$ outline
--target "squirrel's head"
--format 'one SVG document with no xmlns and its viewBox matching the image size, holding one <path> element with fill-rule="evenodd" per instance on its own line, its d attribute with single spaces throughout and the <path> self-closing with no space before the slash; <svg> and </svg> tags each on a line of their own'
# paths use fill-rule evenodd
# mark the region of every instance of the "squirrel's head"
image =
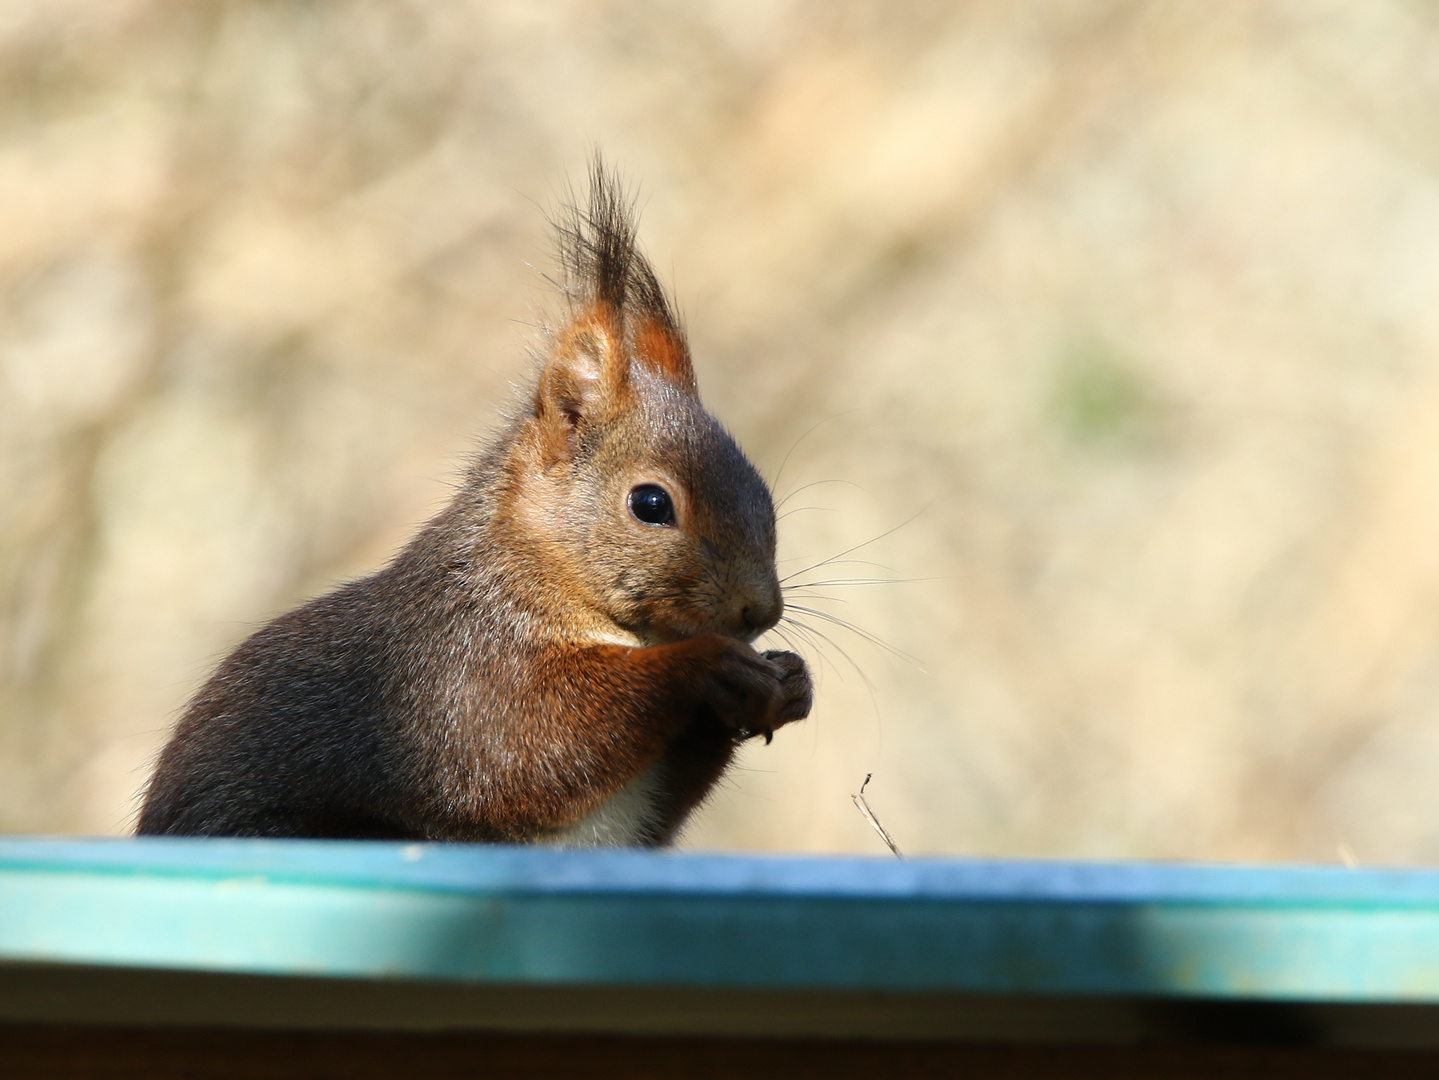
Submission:
<svg viewBox="0 0 1439 1080">
<path fill-rule="evenodd" d="M 616 183 L 597 163 L 592 171 L 589 209 L 572 211 L 561 229 L 561 259 L 570 306 L 568 323 L 556 331 L 507 465 L 512 481 L 507 517 L 532 540 L 548 579 L 562 584 L 580 636 L 653 644 L 713 632 L 750 641 L 779 620 L 784 606 L 775 568 L 775 516 L 768 486 L 735 443 L 699 401 L 686 338 L 652 269 L 636 248 L 633 222 Z"/>
</svg>

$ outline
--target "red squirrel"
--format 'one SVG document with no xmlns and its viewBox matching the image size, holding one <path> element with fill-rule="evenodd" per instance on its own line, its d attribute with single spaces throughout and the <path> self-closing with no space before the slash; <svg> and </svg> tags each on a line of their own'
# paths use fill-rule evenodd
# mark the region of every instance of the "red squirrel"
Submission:
<svg viewBox="0 0 1439 1080">
<path fill-rule="evenodd" d="M 729 765 L 738 743 L 808 716 L 813 691 L 804 660 L 790 651 L 757 652 L 750 643 L 782 617 L 783 599 L 775 567 L 775 515 L 768 485 L 699 399 L 686 338 L 653 268 L 637 249 L 633 213 L 615 178 L 597 161 L 591 170 L 588 208 L 570 207 L 558 228 L 567 320 L 547 332 L 542 367 L 521 406 L 474 461 L 455 497 L 384 569 L 284 614 L 254 633 L 227 657 L 189 703 L 148 784 L 136 831 L 141 834 L 438 840 L 656 846 L 668 844 Z"/>
</svg>

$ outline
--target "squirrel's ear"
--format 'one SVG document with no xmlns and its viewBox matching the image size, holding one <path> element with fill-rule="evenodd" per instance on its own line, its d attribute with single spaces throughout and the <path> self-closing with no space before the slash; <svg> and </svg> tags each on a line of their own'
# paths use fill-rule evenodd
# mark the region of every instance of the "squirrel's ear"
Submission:
<svg viewBox="0 0 1439 1080">
<path fill-rule="evenodd" d="M 598 310 L 576 320 L 560 335 L 554 352 L 541 373 L 536 400 L 536 414 L 541 428 L 547 464 L 572 459 L 578 451 L 581 426 L 609 418 L 624 407 L 630 393 L 629 371 L 617 322 L 609 312 Z"/>
<path fill-rule="evenodd" d="M 687 344 L 681 332 L 668 317 L 662 318 L 649 316 L 641 318 L 635 329 L 635 350 L 638 358 L 678 388 L 692 395 L 697 395 L 697 386 Z"/>
</svg>

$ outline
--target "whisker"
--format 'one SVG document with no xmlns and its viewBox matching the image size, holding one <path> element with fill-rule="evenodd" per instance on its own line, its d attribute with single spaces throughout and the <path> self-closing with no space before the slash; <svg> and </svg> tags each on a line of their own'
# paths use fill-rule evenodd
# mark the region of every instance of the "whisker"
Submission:
<svg viewBox="0 0 1439 1080">
<path fill-rule="evenodd" d="M 778 638 L 781 644 L 783 644 L 789 651 L 794 652 L 798 651 L 794 643 L 786 633 L 777 626 L 773 626 L 761 637 L 760 641 L 763 642 L 764 638 L 771 634 Z"/>
<path fill-rule="evenodd" d="M 840 679 L 844 679 L 843 673 L 830 657 L 822 645 L 826 643 L 834 647 L 858 671 L 858 667 L 839 645 L 820 632 L 797 620 L 786 616 L 783 620 L 794 632 L 801 635 L 809 647 L 813 649 L 823 662 L 828 663 Z"/>
<path fill-rule="evenodd" d="M 894 572 L 894 568 L 887 565 L 870 560 L 852 559 L 842 559 L 837 558 L 814 564 L 816 567 L 826 565 L 842 566 L 840 565 L 870 566 Z M 792 556 L 776 561 L 780 563 L 790 563 L 802 560 L 803 556 Z M 795 576 L 806 571 L 800 570 L 789 576 Z"/>
<path fill-rule="evenodd" d="M 856 410 L 845 410 L 830 416 L 822 418 L 805 431 L 800 437 L 796 439 L 782 461 L 775 475 L 772 487 L 777 487 L 789 460 L 802 443 L 820 427 L 833 420 L 848 414 Z"/>
<path fill-rule="evenodd" d="M 879 541 L 911 523 L 927 510 L 927 505 L 895 526 L 869 539 L 844 550 L 829 558 L 816 563 L 792 574 L 781 581 L 787 581 L 811 570 L 824 566 L 834 564 L 843 557 Z"/>
<path fill-rule="evenodd" d="M 776 522 L 783 520 L 792 514 L 808 511 L 836 512 L 835 508 L 818 506 L 804 506 L 790 509 L 776 516 Z"/>
<path fill-rule="evenodd" d="M 786 617 L 786 621 L 798 630 L 821 640 L 835 649 L 851 667 L 866 687 L 877 707 L 877 691 L 873 682 L 850 654 L 829 635 L 811 626 Z M 843 672 L 830 660 L 831 666 L 843 681 Z M 828 660 L 823 651 L 816 644 L 816 649 L 824 659 Z"/>
<path fill-rule="evenodd" d="M 795 593 L 790 593 L 789 590 L 785 590 L 785 600 L 788 605 L 789 599 L 796 599 L 816 601 L 826 601 L 842 603 L 849 603 L 848 599 L 841 597 L 834 597 L 819 593 L 807 593 L 803 592 Z"/>
<path fill-rule="evenodd" d="M 790 630 L 802 636 L 808 646 L 816 649 L 824 659 L 823 650 L 819 647 L 817 638 L 811 628 L 790 616 L 786 615 L 781 617 L 781 623 L 788 626 Z"/>
<path fill-rule="evenodd" d="M 860 578 L 834 579 L 818 581 L 796 582 L 783 588 L 819 587 L 831 587 L 843 585 L 870 585 L 932 582 L 942 579 L 935 577 L 925 578 Z"/>
<path fill-rule="evenodd" d="M 874 634 L 828 612 L 800 605 L 793 605 L 793 610 L 803 612 L 847 630 L 874 645 L 912 664 L 922 671 L 922 666 L 916 658 L 885 641 Z"/>
<path fill-rule="evenodd" d="M 825 479 L 804 484 L 794 489 L 781 498 L 776 505 L 776 509 L 781 507 L 792 498 L 804 491 L 819 486 L 830 484 L 839 484 L 854 487 L 859 490 L 864 490 L 861 486 L 851 481 L 840 479 Z"/>
<path fill-rule="evenodd" d="M 782 616 L 781 623 L 788 625 L 791 630 L 804 636 L 805 643 L 823 656 L 823 651 L 818 648 L 816 641 L 809 633 L 809 628 L 803 624 L 787 616 Z M 779 632 L 777 626 L 774 632 Z"/>
</svg>

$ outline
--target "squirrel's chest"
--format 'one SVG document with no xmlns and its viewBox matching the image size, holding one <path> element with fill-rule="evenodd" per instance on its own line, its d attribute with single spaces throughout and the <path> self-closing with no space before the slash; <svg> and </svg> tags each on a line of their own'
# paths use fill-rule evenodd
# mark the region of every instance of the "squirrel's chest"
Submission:
<svg viewBox="0 0 1439 1080">
<path fill-rule="evenodd" d="M 545 837 L 543 843 L 563 847 L 624 847 L 651 843 L 659 832 L 663 816 L 660 804 L 660 765 L 656 763 L 645 770 L 585 817 Z"/>
</svg>

